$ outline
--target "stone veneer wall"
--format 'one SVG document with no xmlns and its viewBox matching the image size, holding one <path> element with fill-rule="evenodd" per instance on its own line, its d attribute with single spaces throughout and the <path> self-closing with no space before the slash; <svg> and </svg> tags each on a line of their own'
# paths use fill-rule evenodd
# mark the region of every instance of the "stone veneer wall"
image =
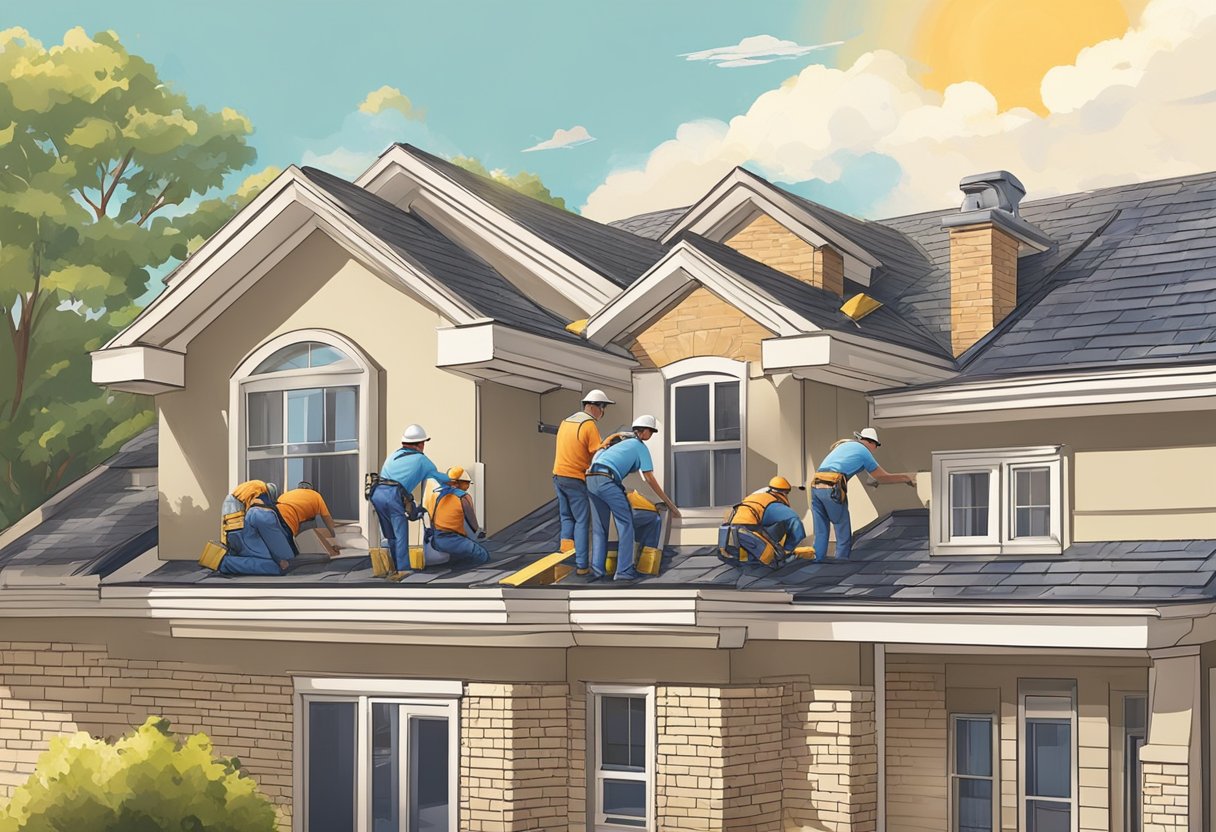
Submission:
<svg viewBox="0 0 1216 832">
<path fill-rule="evenodd" d="M 886 679 L 886 770 L 885 774 L 887 829 L 911 832 L 939 832 L 947 828 L 947 730 L 945 667 L 943 662 L 900 663 L 888 661 Z"/>
<path fill-rule="evenodd" d="M 141 724 L 149 714 L 170 719 L 172 731 L 182 735 L 207 732 L 219 754 L 240 757 L 243 767 L 278 808 L 280 830 L 291 829 L 292 763 L 292 683 L 288 677 L 209 672 L 206 668 L 181 662 L 133 660 L 111 657 L 103 645 L 33 642 L 0 642 L 0 794 L 6 797 L 29 777 L 52 736 L 83 730 L 100 737 L 116 737 Z"/>
<path fill-rule="evenodd" d="M 1187 829 L 1189 822 L 1189 767 L 1185 764 L 1143 762 L 1142 767 L 1143 774 L 1142 797 L 1144 832 L 1170 832 Z"/>
<path fill-rule="evenodd" d="M 808 284 L 831 292 L 839 296 L 844 293 L 843 256 L 829 245 L 816 248 L 794 234 L 767 214 L 762 214 L 724 242 L 737 251 L 772 268 L 790 275 Z"/>
<path fill-rule="evenodd" d="M 694 356 L 726 357 L 741 361 L 760 362 L 761 340 L 771 337 L 772 333 L 734 307 L 703 287 L 698 287 L 637 336 L 630 350 L 644 368 L 661 367 Z"/>
</svg>

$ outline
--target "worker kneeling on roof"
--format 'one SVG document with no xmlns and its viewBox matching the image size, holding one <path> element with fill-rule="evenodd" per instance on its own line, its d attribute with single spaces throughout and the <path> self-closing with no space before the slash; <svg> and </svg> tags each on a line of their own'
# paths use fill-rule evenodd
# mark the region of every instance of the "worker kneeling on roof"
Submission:
<svg viewBox="0 0 1216 832">
<path fill-rule="evenodd" d="M 433 493 L 433 505 L 428 508 L 432 519 L 429 546 L 438 553 L 448 556 L 450 561 L 461 561 L 473 566 L 488 562 L 490 557 L 486 549 L 469 535 L 477 535 L 478 539 L 484 539 L 484 532 L 479 531 L 474 505 L 468 490 L 472 482 L 462 467 L 454 467 L 448 470 L 448 481 Z"/>
<path fill-rule="evenodd" d="M 394 570 L 388 577 L 395 578 L 411 570 L 409 551 L 409 522 L 421 518 L 422 510 L 413 497 L 414 490 L 428 479 L 439 485 L 445 484 L 447 480 L 423 451 L 430 438 L 422 426 L 413 423 L 405 429 L 401 439 L 401 448 L 388 455 L 378 475 L 369 473 L 364 493 L 375 509 L 382 534 L 392 555 Z"/>
<path fill-rule="evenodd" d="M 632 508 L 625 492 L 623 480 L 634 472 L 639 472 L 658 497 L 669 506 L 673 518 L 681 515 L 654 477 L 651 457 L 644 443 L 658 431 L 654 416 L 644 415 L 635 418 L 630 432 L 618 432 L 606 438 L 593 457 L 586 475 L 592 511 L 593 539 L 591 561 L 592 581 L 606 577 L 609 515 L 615 520 L 618 539 L 618 556 L 614 579 L 624 581 L 635 580 L 640 577 L 634 566 L 635 531 Z"/>
<path fill-rule="evenodd" d="M 275 504 L 279 494 L 276 484 L 253 480 L 239 484 L 224 501 L 224 518 L 223 539 L 227 550 L 215 568 L 222 574 L 237 575 L 279 575 L 286 571 L 292 559 L 298 554 L 291 531 L 280 514 Z"/>
<path fill-rule="evenodd" d="M 276 508 L 293 536 L 298 536 L 303 524 L 319 518 L 327 529 L 331 538 L 336 538 L 336 528 L 328 507 L 321 494 L 309 482 L 300 482 L 296 488 L 281 492 L 276 501 Z M 338 549 L 336 541 L 331 545 Z"/>
<path fill-rule="evenodd" d="M 719 556 L 730 560 L 741 562 L 757 562 L 777 567 L 788 558 L 797 555 L 810 554 L 810 550 L 797 545 L 805 538 L 805 529 L 801 519 L 789 505 L 789 496 L 792 486 L 785 477 L 774 476 L 767 487 L 754 492 L 732 508 L 719 532 Z"/>
</svg>

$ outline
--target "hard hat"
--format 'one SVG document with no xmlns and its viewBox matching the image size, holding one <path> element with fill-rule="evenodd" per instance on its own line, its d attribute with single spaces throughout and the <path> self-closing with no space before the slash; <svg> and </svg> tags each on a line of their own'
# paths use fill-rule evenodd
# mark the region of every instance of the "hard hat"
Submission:
<svg viewBox="0 0 1216 832">
<path fill-rule="evenodd" d="M 874 442 L 876 446 L 881 446 L 881 443 L 879 442 L 877 433 L 875 429 L 871 427 L 867 427 L 858 432 L 854 432 L 854 436 L 859 440 L 864 439 Z"/>
<path fill-rule="evenodd" d="M 787 479 L 781 476 L 775 476 L 769 481 L 768 488 L 776 490 L 788 491 L 792 490 L 792 486 Z"/>
<path fill-rule="evenodd" d="M 592 389 L 582 399 L 582 404 L 597 404 L 604 405 L 615 404 L 602 389 Z"/>
<path fill-rule="evenodd" d="M 642 415 L 635 418 L 631 426 L 632 429 L 647 428 L 657 432 L 659 429 L 656 419 L 650 415 Z"/>
<path fill-rule="evenodd" d="M 448 469 L 447 474 L 449 480 L 451 481 L 472 483 L 471 479 L 463 467 L 457 466 Z"/>
<path fill-rule="evenodd" d="M 423 427 L 417 424 L 411 424 L 404 431 L 401 439 L 402 443 L 415 443 L 429 441 L 429 437 Z"/>
</svg>

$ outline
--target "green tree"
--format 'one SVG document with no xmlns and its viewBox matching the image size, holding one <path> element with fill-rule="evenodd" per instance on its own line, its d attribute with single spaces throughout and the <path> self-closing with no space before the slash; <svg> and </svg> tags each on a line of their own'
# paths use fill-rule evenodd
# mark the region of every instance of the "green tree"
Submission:
<svg viewBox="0 0 1216 832">
<path fill-rule="evenodd" d="M 274 832 L 276 820 L 275 807 L 258 791 L 255 781 L 241 771 L 239 759 L 215 757 L 210 739 L 201 732 L 180 741 L 169 732 L 169 721 L 150 716 L 141 727 L 112 744 L 81 732 L 52 739 L 49 750 L 42 755 L 32 776 L 16 790 L 0 815 L 0 832 L 112 832 L 116 830 L 179 830 L 193 832 Z"/>
<path fill-rule="evenodd" d="M 152 271 L 181 258 L 216 229 L 264 182 L 265 176 L 251 177 L 236 196 L 203 198 L 222 187 L 228 175 L 254 162 L 255 152 L 246 142 L 253 128 L 245 117 L 227 107 L 216 113 L 195 105 L 160 79 L 153 65 L 126 50 L 115 33 L 107 31 L 91 37 L 78 28 L 65 34 L 63 45 L 47 48 L 20 28 L 0 32 L 0 320 L 0 446 L 5 462 L 0 471 L 0 529 L 8 525 L 105 457 L 154 420 L 146 398 L 103 391 L 91 383 L 89 351 L 101 346 L 138 313 L 137 301 L 146 294 Z"/>
<path fill-rule="evenodd" d="M 537 174 L 522 171 L 512 176 L 501 170 L 489 171 L 477 158 L 457 156 L 450 159 L 453 164 L 507 186 L 525 195 L 565 210 L 566 206 L 564 198 L 553 195 Z"/>
</svg>

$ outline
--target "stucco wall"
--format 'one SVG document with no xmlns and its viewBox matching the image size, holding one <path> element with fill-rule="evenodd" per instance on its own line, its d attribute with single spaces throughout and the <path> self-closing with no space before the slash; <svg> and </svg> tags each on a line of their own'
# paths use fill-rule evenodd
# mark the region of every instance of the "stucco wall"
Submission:
<svg viewBox="0 0 1216 832">
<path fill-rule="evenodd" d="M 372 467 L 378 468 L 387 449 L 398 446 L 401 432 L 408 423 L 419 422 L 434 436 L 426 452 L 441 468 L 475 463 L 475 383 L 436 368 L 436 329 L 443 319 L 402 290 L 371 273 L 321 232 L 314 232 L 190 344 L 186 361 L 186 390 L 156 397 L 160 426 L 160 554 L 165 559 L 197 558 L 205 542 L 217 536 L 219 503 L 244 472 L 229 472 L 229 378 L 248 352 L 279 334 L 307 328 L 337 331 L 358 345 L 382 371 L 380 375 L 380 411 Z"/>
</svg>

